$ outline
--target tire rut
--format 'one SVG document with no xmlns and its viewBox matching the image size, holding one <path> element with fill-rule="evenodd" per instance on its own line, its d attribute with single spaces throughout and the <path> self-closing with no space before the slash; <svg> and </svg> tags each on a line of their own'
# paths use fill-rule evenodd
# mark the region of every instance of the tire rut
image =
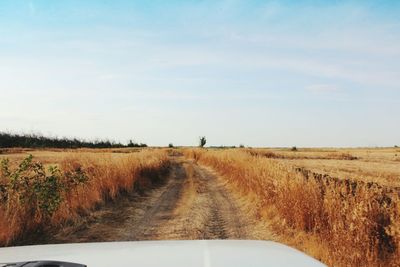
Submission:
<svg viewBox="0 0 400 267">
<path fill-rule="evenodd" d="M 137 220 L 134 215 L 131 220 L 126 221 L 126 228 L 132 229 L 128 234 L 128 240 L 143 240 L 154 239 L 157 234 L 157 230 L 160 226 L 173 217 L 173 211 L 177 202 L 180 198 L 184 181 L 186 179 L 186 175 L 181 165 L 176 164 L 173 168 L 172 179 L 162 193 L 153 204 L 147 209 L 142 217 Z"/>
<path fill-rule="evenodd" d="M 204 168 L 197 165 L 197 174 L 199 178 L 203 183 L 205 187 L 205 193 L 210 202 L 209 205 L 209 210 L 207 222 L 205 225 L 203 239 L 243 239 L 247 237 L 244 229 L 246 225 L 240 217 L 241 213 L 233 198 L 228 193 L 226 189 L 217 179 L 217 177 Z"/>
</svg>

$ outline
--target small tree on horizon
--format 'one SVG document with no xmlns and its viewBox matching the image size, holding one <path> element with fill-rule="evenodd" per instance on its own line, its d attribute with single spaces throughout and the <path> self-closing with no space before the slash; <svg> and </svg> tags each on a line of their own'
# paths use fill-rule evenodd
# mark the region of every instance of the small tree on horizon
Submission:
<svg viewBox="0 0 400 267">
<path fill-rule="evenodd" d="M 199 138 L 199 147 L 204 147 L 207 141 L 206 142 L 206 138 L 207 137 L 203 136 Z"/>
</svg>

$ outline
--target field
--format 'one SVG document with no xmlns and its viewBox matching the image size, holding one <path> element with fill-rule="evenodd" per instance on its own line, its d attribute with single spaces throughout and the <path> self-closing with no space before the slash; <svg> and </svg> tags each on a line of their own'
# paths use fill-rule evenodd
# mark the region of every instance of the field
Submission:
<svg viewBox="0 0 400 267">
<path fill-rule="evenodd" d="M 394 186 L 400 186 L 400 170 L 399 166 L 400 162 L 400 148 L 360 149 L 304 149 L 293 151 L 289 149 L 253 149 L 252 153 L 276 159 L 289 165 L 303 167 L 316 173 L 327 174 L 334 177 L 347 178 L 367 182 L 376 182 L 383 185 Z"/>
<path fill-rule="evenodd" d="M 115 153 L 105 150 L 89 151 L 85 150 L 71 151 L 58 150 L 48 151 L 21 151 L 17 150 L 5 151 L 10 154 L 0 155 L 1 162 L 0 191 L 0 197 L 2 201 L 0 209 L 0 243 L 4 245 L 11 244 L 26 236 L 38 231 L 45 227 L 76 219 L 90 212 L 97 205 L 117 198 L 121 192 L 145 188 L 160 179 L 168 170 L 168 159 L 165 151 L 155 150 L 135 151 L 138 153 Z"/>
<path fill-rule="evenodd" d="M 3 201 L 0 207 L 0 241 L 2 245 L 100 241 L 167 239 L 267 239 L 275 240 L 297 248 L 331 266 L 399 266 L 400 251 L 400 148 L 314 149 L 257 148 L 215 149 L 173 148 L 167 149 L 136 148 L 117 148 L 113 149 L 55 149 L 51 150 L 1 149 L 0 159 L 9 159 L 7 163 L 3 160 L 0 184 Z M 34 155 L 32 159 L 26 157 L 30 154 Z"/>
</svg>

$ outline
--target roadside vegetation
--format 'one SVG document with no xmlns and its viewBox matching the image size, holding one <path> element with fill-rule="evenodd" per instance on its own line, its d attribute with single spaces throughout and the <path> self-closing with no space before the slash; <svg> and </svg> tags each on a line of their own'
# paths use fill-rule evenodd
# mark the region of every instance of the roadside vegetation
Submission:
<svg viewBox="0 0 400 267">
<path fill-rule="evenodd" d="M 169 161 L 166 151 L 156 150 L 144 150 L 139 152 L 130 154 L 94 153 L 69 153 L 60 161 L 47 167 L 30 155 L 19 163 L 11 162 L 6 158 L 1 159 L 0 172 L 0 246 L 10 245 L 14 241 L 52 225 L 58 225 L 76 219 L 85 214 L 106 200 L 115 200 L 121 193 L 136 190 L 143 190 L 165 177 L 169 168 Z"/>
<path fill-rule="evenodd" d="M 306 171 L 284 163 L 275 157 L 276 153 L 266 155 L 240 150 L 215 150 L 191 149 L 184 152 L 186 156 L 215 169 L 231 187 L 247 201 L 249 209 L 253 209 L 258 221 L 267 221 L 278 235 L 280 241 L 296 247 L 332 266 L 400 266 L 400 213 L 399 192 L 397 188 L 366 182 L 348 179 L 339 179 Z M 339 157 L 345 160 L 354 160 L 347 155 Z"/>
</svg>

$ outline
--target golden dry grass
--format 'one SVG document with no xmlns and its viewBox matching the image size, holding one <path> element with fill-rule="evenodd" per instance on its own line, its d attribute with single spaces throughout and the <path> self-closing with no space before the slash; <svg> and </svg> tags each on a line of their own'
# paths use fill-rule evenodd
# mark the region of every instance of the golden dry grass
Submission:
<svg viewBox="0 0 400 267">
<path fill-rule="evenodd" d="M 281 241 L 298 248 L 332 266 L 399 266 L 400 217 L 399 206 L 399 192 L 375 183 L 360 182 L 349 179 L 337 179 L 327 176 L 319 176 L 311 172 L 298 171 L 295 167 L 282 162 L 280 158 L 276 159 L 256 154 L 251 155 L 248 150 L 185 150 L 185 155 L 213 168 L 244 197 L 251 199 L 254 208 L 260 219 L 268 221 L 279 235 Z"/>
<path fill-rule="evenodd" d="M 383 185 L 392 186 L 400 186 L 400 148 L 380 148 L 334 149 L 330 149 L 300 149 L 294 152 L 287 149 L 247 149 L 246 151 L 252 154 L 276 159 L 290 166 L 302 167 L 307 169 L 316 173 L 325 174 L 342 179 L 349 178 L 356 180 L 368 182 L 375 182 Z"/>
<path fill-rule="evenodd" d="M 4 186 L 5 190 L 2 195 L 5 199 L 0 205 L 0 245 L 9 245 L 12 241 L 41 227 L 58 224 L 78 217 L 108 199 L 115 199 L 120 192 L 133 190 L 135 188 L 144 188 L 166 173 L 168 169 L 169 161 L 166 151 L 158 150 L 143 150 L 142 152 L 129 154 L 121 153 L 99 153 L 76 151 L 78 152 L 40 151 L 32 154 L 40 154 L 39 159 L 49 163 L 58 165 L 61 173 L 56 179 L 55 188 L 48 188 L 51 193 L 56 190 L 60 192 L 60 203 L 56 202 L 56 209 L 49 215 L 42 211 L 40 199 L 41 195 L 37 196 L 37 181 L 31 181 L 49 178 L 32 173 L 34 168 L 20 174 L 18 179 L 29 184 L 27 188 L 18 183 L 7 181 L 14 178 L 6 177 L 3 172 L 0 181 Z M 10 170 L 16 167 L 11 164 Z M 42 186 L 49 183 L 38 183 Z M 36 189 L 31 188 L 30 184 L 34 185 Z M 16 162 L 17 158 L 12 158 Z"/>
<path fill-rule="evenodd" d="M 185 149 L 185 155 L 213 168 L 242 197 L 239 199 L 249 202 L 245 206 L 252 210 L 250 214 L 263 225 L 271 227 L 278 240 L 298 248 L 332 266 L 399 266 L 400 224 L 399 183 L 400 177 L 399 149 L 301 149 L 297 151 L 286 149 L 233 149 L 225 150 Z M 17 201 L 0 203 L 0 243 L 4 245 L 44 225 L 54 225 L 76 218 L 108 199 L 114 199 L 122 192 L 145 187 L 165 171 L 169 163 L 166 150 L 139 149 L 129 149 L 31 150 L 18 149 L 1 152 L 0 159 L 10 158 L 10 166 L 15 169 L 27 154 L 34 154 L 35 160 L 43 162 L 46 166 L 55 165 L 61 170 L 61 181 L 63 186 L 68 186 L 68 190 L 62 190 L 62 201 L 56 211 L 49 217 L 42 213 L 36 202 L 22 204 Z M 76 183 L 76 176 L 81 170 L 87 179 L 84 183 Z M 178 154 L 183 150 L 175 150 Z M 0 178 L 0 190 L 2 182 Z"/>
<path fill-rule="evenodd" d="M 56 148 L 52 149 L 41 149 L 19 148 L 10 148 L 4 149 L 0 149 L 0 160 L 5 158 L 9 159 L 13 163 L 18 163 L 29 155 L 33 155 L 36 160 L 44 164 L 58 164 L 67 157 L 71 155 L 82 155 L 105 154 L 123 154 L 139 152 L 143 150 L 149 151 L 153 149 L 147 148 L 146 149 L 140 148 L 134 148 L 96 149 L 83 148 L 77 149 L 60 149 Z"/>
</svg>

